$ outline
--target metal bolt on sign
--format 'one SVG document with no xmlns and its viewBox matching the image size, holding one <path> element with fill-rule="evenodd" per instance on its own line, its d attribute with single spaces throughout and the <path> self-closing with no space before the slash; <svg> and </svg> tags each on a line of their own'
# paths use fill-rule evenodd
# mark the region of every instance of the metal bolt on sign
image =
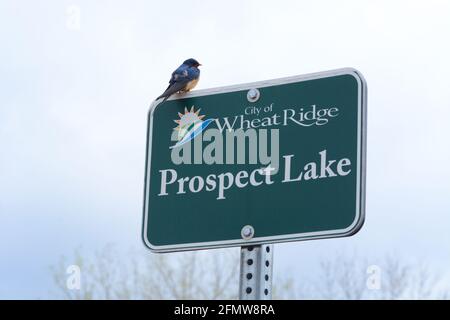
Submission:
<svg viewBox="0 0 450 320">
<path fill-rule="evenodd" d="M 268 245 L 262 245 L 241 247 L 240 271 L 239 300 L 270 300 L 272 297 L 272 285 L 273 263 L 273 244 Z"/>
<path fill-rule="evenodd" d="M 242 228 L 241 233 L 242 238 L 248 240 L 252 238 L 253 238 L 254 234 L 254 228 L 251 226 L 249 225 L 247 225 Z"/>
<path fill-rule="evenodd" d="M 251 88 L 247 93 L 247 100 L 250 102 L 256 102 L 259 98 L 260 97 L 260 93 L 258 89 L 254 88 Z"/>
</svg>

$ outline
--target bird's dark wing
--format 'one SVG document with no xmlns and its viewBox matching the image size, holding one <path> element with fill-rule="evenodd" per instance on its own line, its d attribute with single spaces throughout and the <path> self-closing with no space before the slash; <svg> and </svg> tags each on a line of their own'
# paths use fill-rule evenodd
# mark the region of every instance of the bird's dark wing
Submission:
<svg viewBox="0 0 450 320">
<path fill-rule="evenodd" d="M 169 82 L 169 85 L 163 94 L 158 97 L 157 99 L 164 97 L 165 98 L 163 101 L 167 100 L 170 96 L 175 93 L 184 89 L 189 82 L 193 80 L 198 79 L 200 72 L 197 68 L 192 67 L 182 64 L 172 73 L 171 78 Z"/>
<path fill-rule="evenodd" d="M 182 90 L 190 80 L 192 80 L 188 71 L 189 67 L 186 65 L 182 64 L 172 73 L 170 81 L 169 80 L 169 85 L 162 95 L 160 95 L 157 99 L 164 97 L 164 101 L 173 94 L 177 92 Z"/>
<path fill-rule="evenodd" d="M 168 86 L 168 87 L 164 92 L 164 93 L 160 95 L 157 99 L 163 98 L 164 97 L 165 98 L 164 101 L 168 98 L 173 94 L 184 89 L 189 81 L 191 81 L 189 79 L 185 79 L 183 80 L 174 82 Z"/>
<path fill-rule="evenodd" d="M 181 65 L 178 69 L 173 72 L 171 78 L 169 82 L 171 84 L 178 82 L 184 82 L 186 79 L 190 81 L 198 78 L 200 74 L 200 70 L 198 68 L 194 67 L 190 67 L 185 65 Z"/>
<path fill-rule="evenodd" d="M 189 77 L 189 73 L 188 71 L 189 67 L 186 65 L 182 64 L 172 73 L 171 78 L 169 82 L 169 84 L 173 84 L 177 82 L 184 82 L 182 81 Z"/>
</svg>

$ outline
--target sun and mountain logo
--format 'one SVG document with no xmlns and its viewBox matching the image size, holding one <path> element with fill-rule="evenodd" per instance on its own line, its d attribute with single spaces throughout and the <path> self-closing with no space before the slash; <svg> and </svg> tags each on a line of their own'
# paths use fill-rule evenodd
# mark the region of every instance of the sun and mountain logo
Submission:
<svg viewBox="0 0 450 320">
<path fill-rule="evenodd" d="M 179 119 L 173 121 L 179 125 L 173 129 L 178 131 L 178 142 L 174 145 L 170 147 L 170 149 L 178 147 L 192 140 L 199 134 L 205 130 L 214 119 L 210 119 L 202 120 L 206 115 L 200 115 L 200 108 L 196 112 L 193 105 L 189 111 L 186 106 L 183 113 L 178 112 Z"/>
</svg>

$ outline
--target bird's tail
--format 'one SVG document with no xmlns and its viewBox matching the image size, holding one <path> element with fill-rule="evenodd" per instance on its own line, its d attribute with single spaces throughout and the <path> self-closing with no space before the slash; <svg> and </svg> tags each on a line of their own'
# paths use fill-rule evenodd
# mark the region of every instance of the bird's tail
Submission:
<svg viewBox="0 0 450 320">
<path fill-rule="evenodd" d="M 161 102 L 159 103 L 163 103 L 171 96 L 165 95 L 160 95 L 162 96 L 158 96 L 156 99 L 156 101 L 162 98 L 163 98 Z"/>
</svg>

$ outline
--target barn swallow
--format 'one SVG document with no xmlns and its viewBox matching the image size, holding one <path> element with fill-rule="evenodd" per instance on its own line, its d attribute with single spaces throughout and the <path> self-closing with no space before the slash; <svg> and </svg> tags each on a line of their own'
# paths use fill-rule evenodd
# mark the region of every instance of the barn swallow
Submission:
<svg viewBox="0 0 450 320">
<path fill-rule="evenodd" d="M 194 88 L 197 84 L 199 80 L 200 72 L 201 71 L 197 68 L 202 65 L 195 59 L 191 58 L 192 59 L 188 59 L 173 72 L 167 88 L 157 99 L 164 98 L 163 102 L 167 100 L 172 94 L 179 92 L 187 92 Z"/>
</svg>

